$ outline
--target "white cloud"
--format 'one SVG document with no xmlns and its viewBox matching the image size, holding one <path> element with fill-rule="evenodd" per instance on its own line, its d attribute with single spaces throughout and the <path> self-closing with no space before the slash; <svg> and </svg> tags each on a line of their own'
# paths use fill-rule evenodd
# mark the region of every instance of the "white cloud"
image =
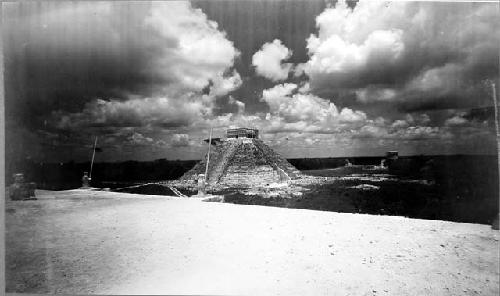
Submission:
<svg viewBox="0 0 500 296">
<path fill-rule="evenodd" d="M 401 130 L 396 133 L 392 134 L 392 138 L 412 140 L 432 139 L 436 139 L 444 141 L 445 140 L 453 137 L 453 135 L 447 130 L 440 127 L 420 126 L 414 126 Z"/>
<path fill-rule="evenodd" d="M 434 106 L 442 108 L 452 108 L 462 105 L 473 105 L 484 104 L 484 97 L 481 93 L 480 81 L 484 79 L 495 79 L 498 75 L 498 55 L 500 40 L 498 32 L 500 28 L 497 7 L 491 3 L 472 4 L 468 3 L 406 2 L 393 2 L 374 0 L 359 0 L 352 10 L 343 0 L 325 9 L 316 19 L 317 33 L 310 36 L 307 40 L 309 60 L 296 68 L 302 69 L 309 78 L 312 92 L 323 95 L 336 94 L 339 90 L 355 92 L 357 103 L 365 104 L 375 102 L 397 102 L 403 111 Z"/>
<path fill-rule="evenodd" d="M 367 115 L 361 111 L 348 108 L 344 108 L 339 111 L 337 107 L 331 102 L 322 98 L 306 92 L 301 92 L 298 85 L 290 83 L 277 85 L 272 88 L 264 90 L 261 100 L 268 104 L 270 112 L 265 119 L 270 122 L 263 127 L 274 132 L 287 131 L 298 131 L 316 133 L 335 133 L 340 131 L 354 128 L 358 128 L 364 124 L 367 119 Z"/>
<path fill-rule="evenodd" d="M 188 134 L 174 134 L 172 137 L 170 142 L 173 147 L 185 147 L 190 145 L 189 136 Z"/>
<path fill-rule="evenodd" d="M 406 117 L 406 121 L 407 121 L 411 124 L 415 124 L 426 125 L 430 123 L 431 121 L 430 116 L 424 113 L 420 113 L 422 114 L 410 115 L 412 114 L 407 114 Z"/>
<path fill-rule="evenodd" d="M 408 89 L 416 91 L 427 92 L 431 91 L 434 92 L 446 92 L 460 87 L 458 85 L 463 78 L 463 67 L 457 64 L 450 64 L 450 63 L 442 66 L 429 69 L 422 72 L 416 77 L 411 81 L 409 82 Z"/>
<path fill-rule="evenodd" d="M 271 112 L 277 114 L 282 117 L 288 122 L 307 121 L 313 122 L 316 121 L 324 121 L 328 117 L 338 116 L 338 110 L 334 104 L 311 94 L 296 93 L 298 87 L 296 84 L 288 83 L 281 84 L 269 89 L 264 90 L 261 100 L 268 104 Z"/>
<path fill-rule="evenodd" d="M 292 68 L 292 64 L 283 62 L 291 57 L 292 53 L 293 52 L 283 45 L 279 39 L 275 39 L 272 43 L 265 43 L 260 50 L 255 53 L 252 58 L 252 64 L 255 68 L 256 73 L 273 81 L 277 81 L 286 80 L 290 71 Z"/>
<path fill-rule="evenodd" d="M 239 75 L 233 69 L 234 60 L 241 54 L 214 21 L 209 20 L 201 10 L 193 8 L 189 1 L 121 2 L 108 1 L 92 3 L 82 2 L 41 3 L 35 7 L 28 5 L 12 5 L 9 15 L 5 21 L 5 33 L 10 38 L 4 49 L 10 55 L 16 55 L 20 45 L 28 43 L 30 54 L 26 56 L 35 65 L 49 70 L 53 67 L 68 75 L 83 75 L 95 74 L 85 83 L 90 92 L 95 87 L 117 88 L 127 94 L 147 96 L 174 96 L 188 92 L 199 92 L 210 85 L 214 88 L 212 92 L 218 95 L 228 89 L 233 89 L 239 85 Z M 30 8 L 33 13 L 22 15 L 20 7 Z M 32 32 L 29 37 L 18 33 L 25 30 Z M 59 60 L 61 56 L 65 57 L 64 62 Z M 54 66 L 52 60 L 59 61 Z M 59 75 L 56 70 L 53 75 Z"/>
<path fill-rule="evenodd" d="M 393 89 L 389 88 L 384 88 L 366 87 L 368 88 L 359 89 L 355 91 L 358 100 L 361 102 L 365 103 L 370 102 L 385 101 L 390 102 L 391 100 L 395 100 L 397 97 L 397 91 Z"/>
<path fill-rule="evenodd" d="M 393 128 L 399 129 L 400 128 L 405 128 L 409 126 L 409 123 L 407 121 L 403 120 L 397 120 L 393 122 L 391 126 Z"/>
<path fill-rule="evenodd" d="M 358 72 L 367 66 L 371 59 L 377 59 L 380 64 L 392 63 L 398 59 L 403 52 L 405 47 L 402 41 L 402 30 L 380 30 L 372 32 L 362 44 L 351 43 L 336 35 L 329 36 L 327 39 L 323 40 L 313 35 L 307 40 L 308 44 L 308 49 L 311 56 L 310 60 L 307 62 L 305 70 L 308 75 L 313 76 L 317 73 L 336 74 L 340 75 L 346 72 Z"/>
<path fill-rule="evenodd" d="M 238 72 L 234 70 L 230 76 L 226 76 L 216 77 L 216 78 L 212 80 L 213 84 L 210 91 L 210 95 L 215 96 L 222 96 L 227 94 L 235 90 L 241 86 L 242 84 L 242 80 Z"/>
<path fill-rule="evenodd" d="M 309 93 L 310 91 L 310 84 L 309 82 L 305 82 L 298 90 L 299 93 Z"/>
<path fill-rule="evenodd" d="M 402 19 L 399 15 L 405 13 L 397 11 L 403 7 L 403 5 L 393 3 L 388 7 L 386 2 L 380 1 L 358 1 L 354 9 L 349 8 L 344 1 L 339 1 L 336 6 L 325 9 L 315 20 L 319 31 L 317 35 L 311 35 L 307 40 L 307 46 L 310 58 L 302 67 L 307 75 L 311 78 L 316 87 L 321 81 L 314 80 L 331 80 L 336 85 L 341 85 L 357 75 L 361 75 L 365 72 L 379 66 L 396 64 L 403 56 L 407 47 L 404 42 L 404 32 L 401 28 L 392 26 L 392 24 Z"/>
<path fill-rule="evenodd" d="M 462 113 L 459 113 L 450 118 L 448 118 L 445 122 L 445 126 L 455 127 L 458 126 L 463 126 L 469 124 L 469 122 L 466 118 L 462 117 L 466 114 Z"/>
<path fill-rule="evenodd" d="M 122 15 L 128 9 L 124 3 L 99 3 L 95 6 L 83 4 L 76 4 L 53 11 L 45 18 L 54 22 L 48 24 L 52 31 L 68 24 L 72 14 L 77 15 L 78 26 L 70 26 L 69 31 L 89 42 L 77 41 L 80 47 L 88 46 L 97 47 L 93 50 L 98 56 L 108 53 L 101 58 L 131 57 L 136 73 L 124 75 L 125 79 L 132 74 L 135 83 L 142 80 L 144 85 L 129 89 L 117 89 L 121 93 L 115 97 L 91 98 L 78 113 L 59 110 L 52 113 L 56 126 L 62 128 L 77 128 L 83 126 L 147 126 L 176 127 L 188 125 L 203 117 L 211 116 L 217 97 L 225 95 L 241 86 L 242 82 L 240 75 L 232 66 L 239 53 L 232 41 L 228 40 L 224 32 L 219 30 L 217 23 L 212 21 L 199 9 L 194 9 L 188 1 L 151 2 L 147 5 L 137 4 L 133 7 L 139 12 L 130 14 L 132 18 L 127 26 L 118 26 L 124 21 L 113 14 Z M 86 22 L 87 15 L 93 21 L 92 14 L 99 11 L 98 23 L 101 28 L 95 28 L 96 36 L 90 36 L 84 30 L 81 35 L 75 27 L 92 27 L 96 24 Z M 76 45 L 53 41 L 49 46 L 59 48 L 53 52 L 82 51 L 82 49 L 67 49 Z M 115 79 L 121 75 L 111 72 L 111 77 Z M 114 68 L 127 67 L 128 63 Z M 127 56 L 132 51 L 133 55 Z"/>
<path fill-rule="evenodd" d="M 391 125 L 391 128 L 394 130 L 405 128 L 407 128 L 411 126 L 427 126 L 431 121 L 430 117 L 426 114 L 418 114 L 414 115 L 410 114 L 406 114 L 405 118 L 403 119 L 398 119 L 394 121 Z"/>
<path fill-rule="evenodd" d="M 216 22 L 209 20 L 205 14 L 199 9 L 193 9 L 190 3 L 185 1 L 172 2 L 152 2 L 151 15 L 144 21 L 162 38 L 157 41 L 161 42 L 161 46 L 157 45 L 161 55 L 152 66 L 154 71 L 164 77 L 175 80 L 174 84 L 167 87 L 163 90 L 169 93 L 173 90 L 181 92 L 188 91 L 200 91 L 212 81 L 215 87 L 213 91 L 216 95 L 224 94 L 242 84 L 238 73 L 234 71 L 230 77 L 223 76 L 225 72 L 232 67 L 235 59 L 239 54 L 233 43 L 227 39 L 225 33 L 220 31 Z"/>
<path fill-rule="evenodd" d="M 358 110 L 354 111 L 351 109 L 347 108 L 343 108 L 338 116 L 339 122 L 344 123 L 355 123 L 364 122 L 367 118 L 366 114 L 363 112 Z"/>
<path fill-rule="evenodd" d="M 389 139 L 397 141 L 412 140 L 427 140 L 431 139 L 438 140 L 445 140 L 453 138 L 455 135 L 453 134 L 446 128 L 434 126 L 420 126 L 422 125 L 410 126 L 405 120 L 396 120 L 391 125 L 385 126 L 380 126 L 374 125 L 370 122 L 356 131 L 352 132 L 352 137 L 357 138 Z"/>
<path fill-rule="evenodd" d="M 127 138 L 127 142 L 133 145 L 138 145 L 140 146 L 149 145 L 153 144 L 154 140 L 152 138 L 148 137 L 145 136 L 140 133 L 135 132 Z"/>
<path fill-rule="evenodd" d="M 229 104 L 232 104 L 237 106 L 237 113 L 239 114 L 244 113 L 245 109 L 245 103 L 241 102 L 243 101 L 236 100 L 233 96 L 229 96 Z"/>
<path fill-rule="evenodd" d="M 106 101 L 101 99 L 98 99 L 85 105 L 84 109 L 80 112 L 67 114 L 59 112 L 54 112 L 53 116 L 55 119 L 57 127 L 65 129 L 76 129 L 86 126 L 108 126 L 121 127 L 125 126 L 134 127 L 138 127 L 150 125 L 165 127 L 177 127 L 187 125 L 201 117 L 211 112 L 211 107 L 206 105 L 198 98 L 192 98 L 186 97 L 182 100 L 163 97 L 164 98 L 136 98 L 123 101 L 115 100 Z"/>
<path fill-rule="evenodd" d="M 262 101 L 266 102 L 269 106 L 272 112 L 276 112 L 279 111 L 281 105 L 287 102 L 293 91 L 297 88 L 297 84 L 288 83 L 277 85 L 270 89 L 263 90 Z"/>
</svg>

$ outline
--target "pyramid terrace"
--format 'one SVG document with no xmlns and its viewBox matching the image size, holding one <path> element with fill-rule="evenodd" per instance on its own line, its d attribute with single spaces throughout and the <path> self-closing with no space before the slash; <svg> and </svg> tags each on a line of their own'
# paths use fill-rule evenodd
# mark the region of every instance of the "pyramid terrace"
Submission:
<svg viewBox="0 0 500 296">
<path fill-rule="evenodd" d="M 204 174 L 208 166 L 206 179 L 209 186 L 219 185 L 228 186 L 248 186 L 261 185 L 279 182 L 286 182 L 300 177 L 301 173 L 284 158 L 263 142 L 259 137 L 259 133 L 258 129 L 240 128 L 226 130 L 226 139 L 216 138 L 211 138 L 211 145 L 212 147 L 209 158 L 207 153 L 204 158 L 182 177 L 180 180 L 186 182 L 196 182 L 200 174 Z M 205 138 L 205 142 L 210 141 Z"/>
</svg>

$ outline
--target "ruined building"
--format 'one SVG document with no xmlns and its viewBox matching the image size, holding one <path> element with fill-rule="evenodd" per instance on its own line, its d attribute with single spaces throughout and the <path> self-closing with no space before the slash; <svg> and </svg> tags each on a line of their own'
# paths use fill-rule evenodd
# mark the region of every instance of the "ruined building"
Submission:
<svg viewBox="0 0 500 296">
<path fill-rule="evenodd" d="M 284 182 L 301 177 L 301 173 L 285 159 L 260 140 L 258 130 L 254 129 L 240 128 L 226 130 L 226 139 L 216 138 L 212 138 L 211 143 L 208 171 L 206 181 L 209 186 L 217 185 L 230 186 L 246 186 L 263 185 L 278 182 Z M 196 182 L 198 178 L 199 174 L 204 174 L 206 169 L 207 155 L 181 178 L 180 181 L 189 182 Z"/>
</svg>

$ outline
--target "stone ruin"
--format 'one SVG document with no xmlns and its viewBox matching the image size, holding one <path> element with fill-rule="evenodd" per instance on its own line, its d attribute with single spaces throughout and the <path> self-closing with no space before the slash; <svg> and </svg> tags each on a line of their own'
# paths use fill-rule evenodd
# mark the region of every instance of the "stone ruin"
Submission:
<svg viewBox="0 0 500 296">
<path fill-rule="evenodd" d="M 86 188 L 90 188 L 90 178 L 88 174 L 89 173 L 85 171 L 83 176 L 82 179 L 82 187 L 80 188 L 88 189 Z"/>
<path fill-rule="evenodd" d="M 239 128 L 227 130 L 225 139 L 217 138 L 212 138 L 206 182 L 206 186 L 246 187 L 264 185 L 274 183 L 281 183 L 300 178 L 301 173 L 284 158 L 277 153 L 258 138 L 258 130 L 254 129 Z M 179 182 L 197 184 L 200 174 L 205 174 L 208 152 L 203 159 L 181 177 Z"/>
<path fill-rule="evenodd" d="M 12 185 L 7 188 L 7 194 L 11 200 L 36 200 L 35 195 L 36 184 L 32 182 L 25 182 L 24 175 L 23 173 L 17 173 L 13 175 L 14 181 Z"/>
</svg>

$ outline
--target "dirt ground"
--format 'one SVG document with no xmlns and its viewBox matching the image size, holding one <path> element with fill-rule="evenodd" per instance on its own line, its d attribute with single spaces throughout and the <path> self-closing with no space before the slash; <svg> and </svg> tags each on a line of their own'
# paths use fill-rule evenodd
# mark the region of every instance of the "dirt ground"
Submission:
<svg viewBox="0 0 500 296">
<path fill-rule="evenodd" d="M 7 201 L 6 206 L 6 276 L 7 292 L 93 294 L 205 294 L 334 295 L 499 295 L 499 232 L 486 225 L 458 223 L 379 216 L 205 202 L 193 199 L 79 190 L 57 192 L 37 191 L 38 201 Z"/>
</svg>

